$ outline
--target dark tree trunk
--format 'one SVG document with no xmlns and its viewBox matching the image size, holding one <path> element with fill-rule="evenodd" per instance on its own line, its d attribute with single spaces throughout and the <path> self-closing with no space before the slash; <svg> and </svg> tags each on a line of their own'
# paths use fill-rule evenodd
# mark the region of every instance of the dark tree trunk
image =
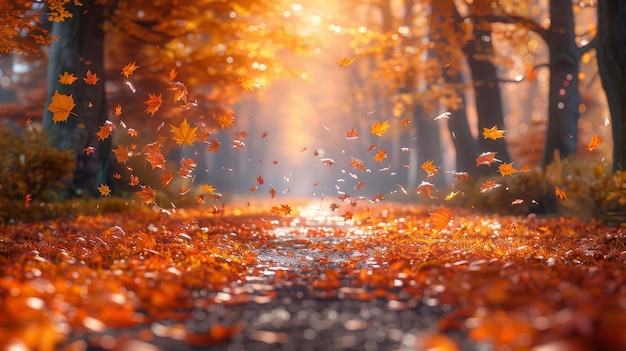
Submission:
<svg viewBox="0 0 626 351">
<path fill-rule="evenodd" d="M 479 146 L 477 141 L 472 134 L 470 128 L 467 117 L 465 96 L 463 90 L 459 88 L 458 95 L 462 100 L 459 108 L 448 110 L 451 114 L 448 124 L 451 135 L 452 141 L 455 147 L 456 155 L 456 171 L 470 172 L 475 173 L 485 168 L 480 168 L 476 171 L 475 160 L 479 153 Z M 462 85 L 463 79 L 461 74 L 457 73 L 454 78 L 448 74 L 444 74 L 447 83 L 453 85 Z"/>
<path fill-rule="evenodd" d="M 578 76 L 579 72 L 579 49 L 576 44 L 574 29 L 575 25 L 572 4 L 571 0 L 550 0 L 550 11 L 551 25 L 547 35 L 547 42 L 550 52 L 549 69 L 550 67 L 548 127 L 542 163 L 544 168 L 554 160 L 556 151 L 561 159 L 575 154 L 577 146 L 580 97 Z"/>
<path fill-rule="evenodd" d="M 611 115 L 611 119 L 613 139 L 613 171 L 626 170 L 626 40 L 626 2 L 622 0 L 601 0 L 598 4 L 598 65 L 603 87 L 605 91 Z"/>
<path fill-rule="evenodd" d="M 475 8 L 479 6 L 489 6 L 489 2 L 477 2 L 469 6 L 470 10 L 470 16 L 474 22 L 472 39 L 463 48 L 471 73 L 474 84 L 475 102 L 478 119 L 478 128 L 479 132 L 484 128 L 489 128 L 496 126 L 500 129 L 505 129 L 503 106 L 500 88 L 497 78 L 497 70 L 491 60 L 494 56 L 491 40 L 491 23 L 479 21 L 476 12 L 489 11 L 489 9 Z M 497 152 L 497 157 L 504 162 L 510 162 L 510 158 L 504 138 L 494 140 L 486 139 L 479 135 L 478 144 L 480 152 Z M 456 11 L 457 26 L 462 26 L 462 19 Z"/>
<path fill-rule="evenodd" d="M 66 122 L 53 123 L 51 111 L 44 110 L 43 123 L 54 145 L 59 148 L 73 150 L 77 161 L 73 177 L 69 182 L 69 190 L 63 197 L 96 195 L 100 183 L 106 184 L 109 177 L 109 168 L 111 156 L 111 138 L 100 142 L 95 134 L 106 120 L 107 112 L 104 77 L 104 6 L 96 4 L 96 0 L 83 1 L 84 6 L 78 7 L 69 2 L 66 6 L 74 15 L 63 22 L 54 22 L 50 32 L 60 38 L 50 46 L 48 70 L 48 104 L 56 90 L 61 94 L 72 94 L 76 105 L 73 111 L 76 115 L 71 115 Z M 59 81 L 59 75 L 67 72 L 75 75 L 79 79 L 71 85 L 62 85 Z M 88 85 L 82 80 L 88 70 L 97 74 L 100 79 L 96 85 Z M 96 154 L 86 155 L 84 149 L 90 146 L 96 147 Z"/>
</svg>

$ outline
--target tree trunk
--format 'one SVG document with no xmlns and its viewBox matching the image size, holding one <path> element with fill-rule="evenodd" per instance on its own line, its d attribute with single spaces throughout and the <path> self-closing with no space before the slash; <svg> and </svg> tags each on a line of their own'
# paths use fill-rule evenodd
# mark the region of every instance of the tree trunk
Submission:
<svg viewBox="0 0 626 351">
<path fill-rule="evenodd" d="M 489 10 L 477 7 L 490 5 L 486 2 L 479 2 L 469 5 L 470 15 L 474 23 L 472 37 L 463 48 L 471 73 L 474 86 L 476 111 L 478 116 L 478 128 L 479 132 L 484 128 L 489 128 L 496 126 L 500 129 L 505 129 L 503 105 L 499 83 L 497 79 L 497 70 L 491 60 L 494 56 L 491 40 L 491 24 L 487 22 L 481 23 L 477 14 Z M 497 157 L 504 162 L 510 162 L 510 158 L 504 138 L 494 140 L 486 139 L 479 135 L 478 144 L 480 152 L 497 152 Z M 457 26 L 462 26 L 462 19 L 456 10 Z"/>
<path fill-rule="evenodd" d="M 542 163 L 544 168 L 554 160 L 556 151 L 561 159 L 575 154 L 577 146 L 580 97 L 578 76 L 579 72 L 579 50 L 576 44 L 574 28 L 575 24 L 571 0 L 550 0 L 550 11 L 551 25 L 547 35 L 547 42 L 550 52 L 549 66 L 550 70 L 549 93 L 548 127 Z"/>
<path fill-rule="evenodd" d="M 603 0 L 598 3 L 598 50 L 597 54 L 600 75 L 607 99 L 611 115 L 611 119 L 613 139 L 613 171 L 622 171 L 626 169 L 626 40 L 626 2 L 619 0 Z"/>
<path fill-rule="evenodd" d="M 100 183 L 108 184 L 111 155 L 111 138 L 100 142 L 95 134 L 106 120 L 107 112 L 104 77 L 104 6 L 96 4 L 96 0 L 83 1 L 84 6 L 78 7 L 69 2 L 66 6 L 74 15 L 63 22 L 54 22 L 50 33 L 59 37 L 59 41 L 54 41 L 50 48 L 48 70 L 48 104 L 56 90 L 61 94 L 72 95 L 76 104 L 73 113 L 66 122 L 53 123 L 52 114 L 47 108 L 44 110 L 43 123 L 53 144 L 58 148 L 73 150 L 76 158 L 76 166 L 73 177 L 68 184 L 68 191 L 61 197 L 83 196 L 96 195 Z M 62 85 L 59 81 L 59 76 L 67 72 L 76 76 L 79 79 L 70 85 Z M 88 70 L 98 75 L 100 79 L 95 85 L 88 85 L 82 80 Z M 88 155 L 83 150 L 91 145 L 96 148 L 96 154 Z"/>
</svg>

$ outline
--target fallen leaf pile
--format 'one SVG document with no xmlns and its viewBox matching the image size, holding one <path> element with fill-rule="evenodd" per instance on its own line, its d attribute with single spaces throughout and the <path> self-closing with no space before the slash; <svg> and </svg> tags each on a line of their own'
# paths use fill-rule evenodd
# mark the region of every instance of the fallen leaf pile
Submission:
<svg viewBox="0 0 626 351">
<path fill-rule="evenodd" d="M 296 204 L 275 206 L 276 215 L 270 215 L 271 203 L 224 206 L 214 211 L 207 207 L 179 210 L 145 209 L 129 213 L 3 226 L 0 233 L 0 339 L 8 349 L 75 350 L 87 346 L 114 350 L 131 341 L 159 344 L 157 340 L 175 339 L 197 348 L 226 342 L 248 328 L 246 324 L 210 322 L 200 330 L 185 323 L 195 312 L 210 310 L 211 306 L 262 305 L 278 297 L 277 291 L 301 291 L 314 298 L 368 301 L 383 299 L 390 310 L 412 310 L 446 305 L 449 312 L 440 318 L 435 332 L 420 340 L 445 350 L 461 349 L 446 333 L 459 330 L 472 341 L 492 344 L 496 350 L 528 350 L 537 345 L 625 350 L 626 344 L 626 230 L 559 218 L 546 219 L 486 216 L 455 209 L 409 206 L 385 202 Z M 275 335 L 256 332 L 255 337 L 274 340 Z M 342 208 L 343 217 L 330 209 Z"/>
</svg>

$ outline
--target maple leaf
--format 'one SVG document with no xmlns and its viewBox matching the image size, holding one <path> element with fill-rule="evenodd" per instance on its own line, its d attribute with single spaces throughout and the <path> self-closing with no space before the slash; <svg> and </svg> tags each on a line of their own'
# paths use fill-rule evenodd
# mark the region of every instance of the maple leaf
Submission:
<svg viewBox="0 0 626 351">
<path fill-rule="evenodd" d="M 400 122 L 400 126 L 402 127 L 406 126 L 411 123 L 411 119 L 408 117 L 403 118 Z"/>
<path fill-rule="evenodd" d="M 151 204 L 155 202 L 156 196 L 156 190 L 153 189 L 149 186 L 142 186 L 141 190 L 136 192 L 136 194 L 142 201 L 142 205 L 147 204 Z"/>
<path fill-rule="evenodd" d="M 384 150 L 380 150 L 373 156 L 373 160 L 380 163 L 388 157 L 387 152 Z"/>
<path fill-rule="evenodd" d="M 153 148 L 155 147 L 148 148 L 144 147 L 143 152 L 144 152 L 146 161 L 150 162 L 152 169 L 158 168 L 165 169 L 165 165 L 166 161 L 163 155 L 160 150 L 160 148 Z"/>
<path fill-rule="evenodd" d="M 329 158 L 323 158 L 319 160 L 321 161 L 323 165 L 331 166 L 335 164 L 335 161 L 333 159 Z"/>
<path fill-rule="evenodd" d="M 460 191 L 452 191 L 443 199 L 447 201 L 448 201 L 455 197 L 455 196 L 459 194 Z"/>
<path fill-rule="evenodd" d="M 497 162 L 501 162 L 501 161 L 495 158 L 496 152 L 485 152 L 481 154 L 476 158 L 476 167 L 477 167 L 481 165 L 485 165 L 490 166 L 492 163 Z"/>
<path fill-rule="evenodd" d="M 489 190 L 500 187 L 502 185 L 493 180 L 488 180 L 481 184 L 480 189 L 480 193 L 484 193 Z"/>
<path fill-rule="evenodd" d="M 118 104 L 115 108 L 115 116 L 120 116 L 122 113 L 122 109 L 121 105 Z"/>
<path fill-rule="evenodd" d="M 97 188 L 101 195 L 102 196 L 110 196 L 111 191 L 108 185 L 102 184 L 102 182 L 98 188 Z"/>
<path fill-rule="evenodd" d="M 213 195 L 216 189 L 213 185 L 205 184 L 203 186 L 202 184 L 202 189 L 208 193 Z"/>
<path fill-rule="evenodd" d="M 427 198 L 431 198 L 432 194 L 432 192 L 436 190 L 435 185 L 429 182 L 423 181 L 422 181 L 415 190 L 417 194 L 421 194 L 425 197 Z"/>
<path fill-rule="evenodd" d="M 58 82 L 64 85 L 70 85 L 74 83 L 78 78 L 73 75 L 75 74 L 69 74 L 66 70 L 63 75 L 59 74 L 59 80 Z"/>
<path fill-rule="evenodd" d="M 133 128 L 128 128 L 127 130 L 127 134 L 132 137 L 137 137 L 138 135 L 137 131 Z"/>
<path fill-rule="evenodd" d="M 114 179 L 121 179 L 121 174 L 117 172 L 112 175 Z"/>
<path fill-rule="evenodd" d="M 131 151 L 126 146 L 119 144 L 118 143 L 118 147 L 112 150 L 115 155 L 116 158 L 118 163 L 125 163 L 128 161 L 130 154 L 131 156 Z"/>
<path fill-rule="evenodd" d="M 131 186 L 135 186 L 139 184 L 139 177 L 131 174 L 130 176 L 130 180 L 129 185 Z"/>
<path fill-rule="evenodd" d="M 558 198 L 563 200 L 567 200 L 567 196 L 566 192 L 562 189 L 558 187 L 555 187 L 555 194 Z"/>
<path fill-rule="evenodd" d="M 484 139 L 489 139 L 496 140 L 503 137 L 505 132 L 505 130 L 499 130 L 495 124 L 492 128 L 483 128 L 483 135 Z"/>
<path fill-rule="evenodd" d="M 375 124 L 370 127 L 371 134 L 378 136 L 382 136 L 390 127 L 390 126 L 387 119 L 383 122 L 378 121 L 380 120 L 376 120 Z"/>
<path fill-rule="evenodd" d="M 512 174 L 517 172 L 517 169 L 513 168 L 513 163 L 504 163 L 500 165 L 499 164 L 498 171 L 502 176 L 508 176 Z"/>
<path fill-rule="evenodd" d="M 236 119 L 236 114 L 233 112 L 228 112 L 224 114 L 213 114 L 213 118 L 217 121 L 222 129 L 225 129 L 231 127 L 234 123 L 235 117 Z"/>
<path fill-rule="evenodd" d="M 469 173 L 465 172 L 453 172 L 453 178 L 458 179 L 460 183 L 461 182 L 469 179 Z"/>
<path fill-rule="evenodd" d="M 437 168 L 434 164 L 434 160 L 428 160 L 424 162 L 423 162 L 420 168 L 426 172 L 428 176 L 434 175 L 437 170 Z"/>
<path fill-rule="evenodd" d="M 370 152 L 370 151 L 374 150 L 380 146 L 380 144 L 373 144 L 371 145 L 370 145 L 366 151 L 366 152 Z"/>
<path fill-rule="evenodd" d="M 281 211 L 286 215 L 287 215 L 291 214 L 292 210 L 290 206 L 287 204 L 281 204 Z"/>
<path fill-rule="evenodd" d="M 350 140 L 355 139 L 356 139 L 360 136 L 359 135 L 355 128 L 349 129 L 351 130 L 346 131 L 346 139 Z"/>
<path fill-rule="evenodd" d="M 347 221 L 353 219 L 353 212 L 349 210 L 345 210 L 343 214 L 341 216 L 343 217 L 344 221 Z"/>
<path fill-rule="evenodd" d="M 270 188 L 269 192 L 271 196 L 272 200 L 276 195 L 276 193 L 277 193 L 275 188 L 271 185 L 270 184 Z"/>
<path fill-rule="evenodd" d="M 112 122 L 107 120 L 103 125 L 99 127 L 99 131 L 94 135 L 97 135 L 100 141 L 104 140 L 108 138 L 115 128 L 115 126 Z"/>
<path fill-rule="evenodd" d="M 169 72 L 169 79 L 170 81 L 174 81 L 176 78 L 177 77 L 177 73 L 176 68 L 172 68 Z"/>
<path fill-rule="evenodd" d="M 447 227 L 452 218 L 452 211 L 444 206 L 442 204 L 438 209 L 430 213 L 430 218 L 433 223 L 433 230 L 440 231 Z"/>
<path fill-rule="evenodd" d="M 185 117 L 185 119 L 181 123 L 179 127 L 177 127 L 171 124 L 170 125 L 174 134 L 172 138 L 178 145 L 185 144 L 190 145 L 188 146 L 193 146 L 193 143 L 199 140 L 196 133 L 198 127 L 191 128 Z"/>
<path fill-rule="evenodd" d="M 338 61 L 338 65 L 342 67 L 346 67 L 351 65 L 355 62 L 355 58 L 349 58 L 345 57 L 339 60 Z"/>
<path fill-rule="evenodd" d="M 143 103 L 148 106 L 145 111 L 146 113 L 150 113 L 152 117 L 158 111 L 162 103 L 162 93 L 157 96 L 158 95 L 149 93 L 149 95 L 148 93 L 149 99 Z"/>
<path fill-rule="evenodd" d="M 127 78 L 134 73 L 134 71 L 140 66 L 136 66 L 136 62 L 130 62 L 122 68 L 122 70 L 121 74 L 125 76 L 125 78 Z"/>
<path fill-rule="evenodd" d="M 92 73 L 89 69 L 86 73 L 86 77 L 83 77 L 84 82 L 90 85 L 96 85 L 99 80 L 96 73 Z"/>
<path fill-rule="evenodd" d="M 587 146 L 587 148 L 585 148 L 589 151 L 592 151 L 597 148 L 602 144 L 603 140 L 603 136 L 598 136 L 595 132 L 592 138 L 592 139 Z"/>
<path fill-rule="evenodd" d="M 171 82 L 170 81 L 168 90 L 173 91 L 174 93 L 174 102 L 181 101 L 186 104 L 187 103 L 187 99 L 188 91 L 186 87 L 183 83 L 176 81 L 178 82 Z"/>
<path fill-rule="evenodd" d="M 366 170 L 366 168 L 364 162 L 356 158 L 352 157 L 351 156 L 350 165 L 350 166 L 363 172 L 367 171 Z"/>
<path fill-rule="evenodd" d="M 84 148 L 84 151 L 87 156 L 88 155 L 95 153 L 95 148 L 91 146 Z"/>
<path fill-rule="evenodd" d="M 258 86 L 254 79 L 247 78 L 241 77 L 237 77 L 236 81 L 244 90 L 251 91 L 256 87 Z"/>
<path fill-rule="evenodd" d="M 27 193 L 25 196 L 25 208 L 29 208 L 30 206 L 31 201 L 32 199 L 32 195 L 31 193 Z"/>
<path fill-rule="evenodd" d="M 167 171 L 163 173 L 160 178 L 161 180 L 161 185 L 165 186 L 170 183 L 173 179 L 173 175 L 171 172 Z"/>
<path fill-rule="evenodd" d="M 51 102 L 47 109 L 53 113 L 52 119 L 54 123 L 61 122 L 66 122 L 70 114 L 72 110 L 76 105 L 72 96 L 73 95 L 69 95 L 59 94 L 58 90 L 55 90 L 55 92 L 51 99 Z"/>
<path fill-rule="evenodd" d="M 264 183 L 264 179 L 263 177 L 259 175 L 256 179 L 258 184 L 261 185 L 265 184 Z"/>
<path fill-rule="evenodd" d="M 207 151 L 212 151 L 217 153 L 219 151 L 221 143 L 218 140 L 214 138 L 213 138 L 209 140 L 208 143 Z"/>
</svg>

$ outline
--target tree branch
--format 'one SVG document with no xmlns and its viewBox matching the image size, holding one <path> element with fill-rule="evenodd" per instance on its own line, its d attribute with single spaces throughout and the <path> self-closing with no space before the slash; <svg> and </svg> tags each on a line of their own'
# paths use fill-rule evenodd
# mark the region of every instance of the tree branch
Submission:
<svg viewBox="0 0 626 351">
<path fill-rule="evenodd" d="M 536 33 L 541 36 L 544 41 L 548 42 L 549 33 L 548 29 L 544 28 L 535 21 L 531 19 L 525 17 L 514 15 L 499 15 L 491 14 L 489 15 L 480 16 L 480 19 L 485 20 L 492 23 L 498 23 L 517 24 L 521 25 L 527 29 Z"/>
</svg>

